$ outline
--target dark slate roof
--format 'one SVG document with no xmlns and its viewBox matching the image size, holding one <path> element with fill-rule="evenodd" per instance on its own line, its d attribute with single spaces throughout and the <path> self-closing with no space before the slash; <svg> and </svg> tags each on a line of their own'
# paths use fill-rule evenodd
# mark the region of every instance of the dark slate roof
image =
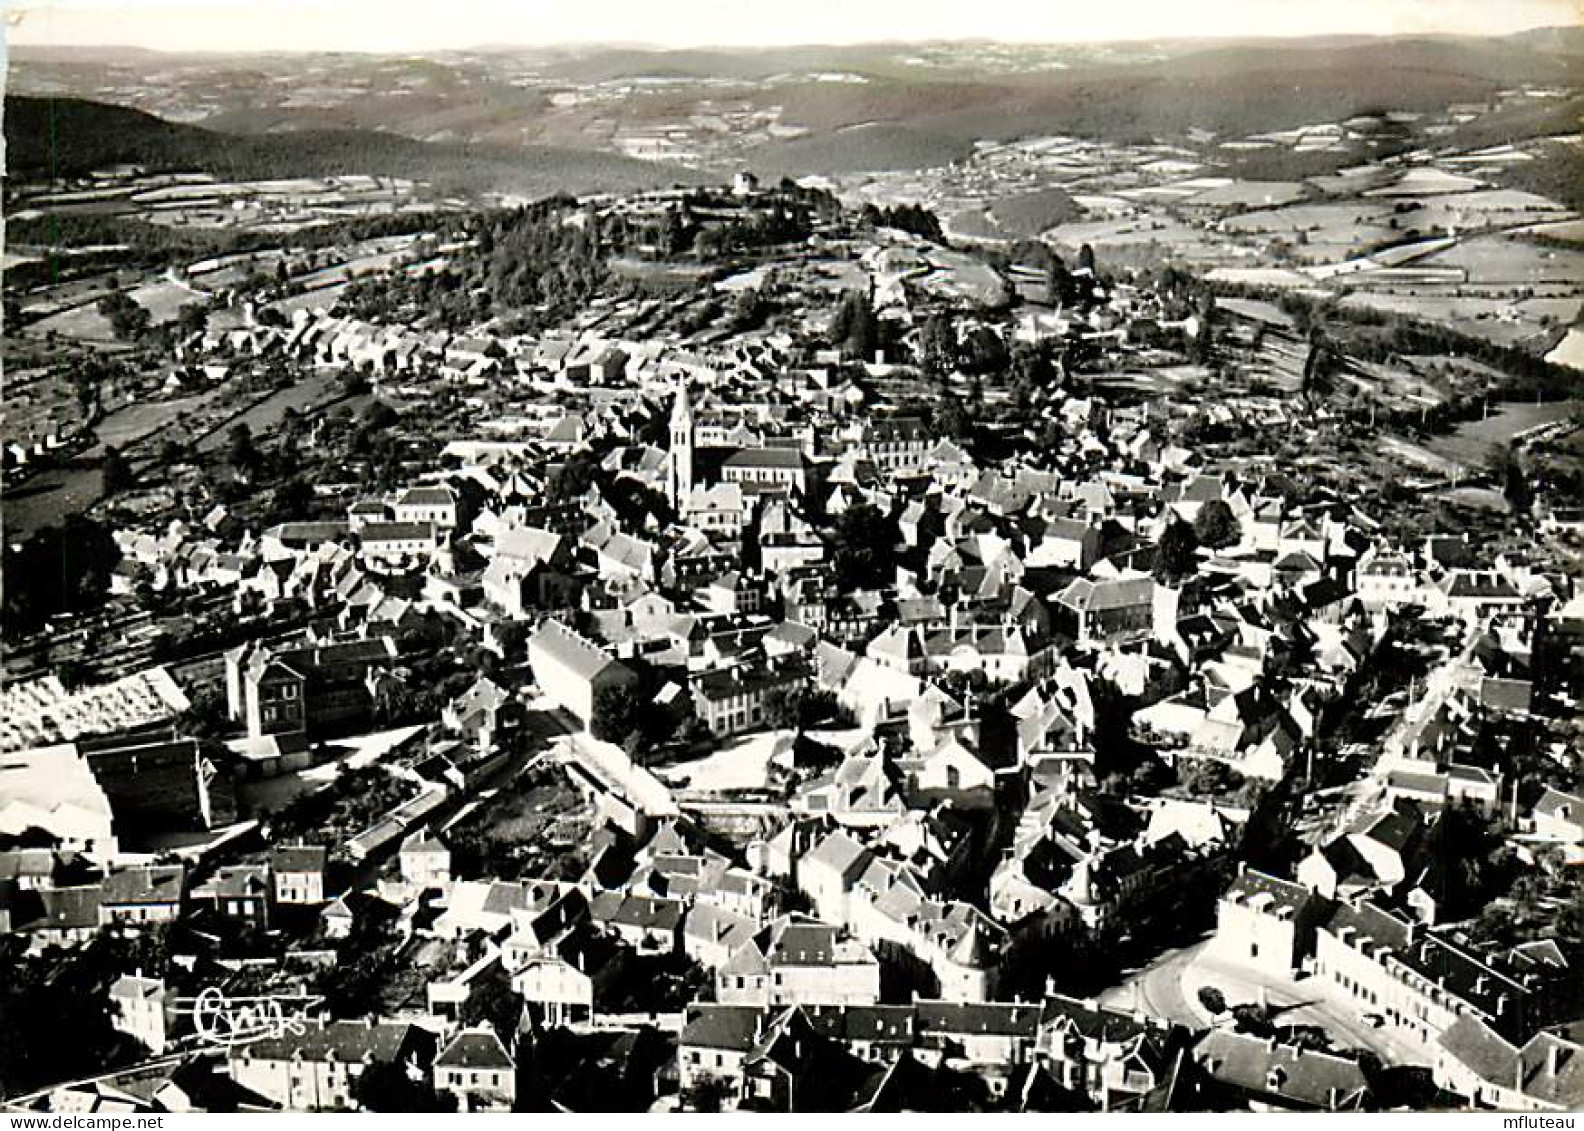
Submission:
<svg viewBox="0 0 1584 1131">
<path fill-rule="evenodd" d="M 410 1051 L 433 1038 L 414 1026 L 403 1023 L 378 1021 L 368 1019 L 328 1021 L 321 1019 L 305 1022 L 302 1033 L 289 1033 L 252 1042 L 233 1055 L 263 1060 L 290 1060 L 296 1055 L 307 1061 L 336 1061 L 345 1063 L 368 1060 L 391 1063 L 403 1058 Z"/>
<path fill-rule="evenodd" d="M 312 845 L 278 847 L 272 852 L 271 863 L 275 873 L 321 873 L 325 870 L 328 852 L 323 846 Z"/>
<path fill-rule="evenodd" d="M 111 873 L 104 878 L 102 902 L 109 905 L 180 902 L 186 870 L 180 865 L 151 865 L 130 868 Z"/>
<path fill-rule="evenodd" d="M 768 1020 L 768 1013 L 762 1007 L 743 1005 L 695 1004 L 688 1009 L 684 1026 L 678 1038 L 678 1046 L 712 1048 L 746 1053 L 754 1049 L 760 1040 Z"/>
<path fill-rule="evenodd" d="M 459 1031 L 435 1060 L 435 1067 L 511 1070 L 515 1068 L 514 1062 L 496 1034 L 487 1028 Z"/>
<path fill-rule="evenodd" d="M 1200 1041 L 1194 1056 L 1212 1078 L 1251 1094 L 1279 1097 L 1293 1104 L 1320 1109 L 1356 1109 L 1368 1093 L 1368 1086 L 1358 1062 L 1342 1057 L 1225 1030 L 1212 1030 Z"/>
</svg>

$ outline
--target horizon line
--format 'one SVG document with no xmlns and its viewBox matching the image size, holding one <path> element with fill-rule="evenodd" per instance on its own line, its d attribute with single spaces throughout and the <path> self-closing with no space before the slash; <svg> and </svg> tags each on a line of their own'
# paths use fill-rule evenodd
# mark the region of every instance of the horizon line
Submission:
<svg viewBox="0 0 1584 1131">
<path fill-rule="evenodd" d="M 757 42 L 669 44 L 653 40 L 568 39 L 545 42 L 525 41 L 492 41 L 468 45 L 410 49 L 339 47 L 234 47 L 212 48 L 160 47 L 124 42 L 63 43 L 18 41 L 14 26 L 6 50 L 13 55 L 18 49 L 60 53 L 118 51 L 185 57 L 350 55 L 394 58 L 452 54 L 472 54 L 519 50 L 561 51 L 580 50 L 629 50 L 656 53 L 755 51 L 759 52 L 876 47 L 918 47 L 973 44 L 1031 48 L 1187 43 L 1242 43 L 1344 40 L 1445 40 L 1498 41 L 1538 32 L 1584 30 L 1584 18 L 1577 24 L 1542 23 L 1486 35 L 1462 31 L 1383 31 L 1265 32 L 1260 34 L 1188 33 L 1110 37 L 1095 39 L 1013 39 L 990 36 L 905 38 L 884 37 L 839 41 Z"/>
</svg>

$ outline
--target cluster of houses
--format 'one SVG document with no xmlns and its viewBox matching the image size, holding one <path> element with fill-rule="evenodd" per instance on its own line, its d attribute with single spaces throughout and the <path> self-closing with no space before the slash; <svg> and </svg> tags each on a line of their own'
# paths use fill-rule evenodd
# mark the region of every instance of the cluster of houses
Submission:
<svg viewBox="0 0 1584 1131">
<path fill-rule="evenodd" d="M 417 1081 L 463 1110 L 513 1109 L 549 1034 L 647 1034 L 667 1049 L 636 1088 L 653 1102 L 812 1111 L 960 1106 L 965 1081 L 1011 1110 L 1357 1109 L 1384 1102 L 1356 1058 L 1223 1025 L 1030 991 L 1074 938 L 1116 938 L 1139 917 L 1221 894 L 1211 954 L 1277 979 L 1306 978 L 1377 1018 L 1470 1105 L 1561 1109 L 1580 1099 L 1576 959 L 1565 939 L 1499 946 L 1446 921 L 1445 814 L 1467 805 L 1518 825 L 1528 842 L 1584 856 L 1584 799 L 1533 777 L 1492 734 L 1538 727 L 1536 641 L 1580 629 L 1568 581 L 1453 538 L 1395 545 L 1362 508 L 1323 489 L 1300 492 L 1259 460 L 1216 462 L 1178 439 L 1161 407 L 1046 389 L 995 461 L 884 399 L 891 362 L 845 367 L 787 333 L 734 340 L 704 350 L 580 334 L 531 340 L 434 334 L 301 313 L 288 328 L 256 327 L 245 348 L 369 370 L 381 391 L 445 382 L 468 391 L 476 409 L 503 387 L 521 402 L 510 415 L 472 416 L 434 464 L 327 517 L 249 530 L 225 510 L 118 532 L 117 594 L 142 587 L 215 604 L 234 633 L 179 673 L 221 702 L 222 745 L 182 733 L 190 702 L 157 668 L 127 684 L 69 693 L 57 682 L 5 689 L 0 755 L 0 933 L 27 934 L 34 951 L 82 945 L 104 929 L 186 921 L 280 932 L 303 961 L 354 943 L 372 918 L 429 958 L 416 991 L 389 1016 L 335 1017 L 311 1009 L 283 1031 L 231 1043 L 207 1077 L 186 1056 L 214 1065 L 180 979 L 129 972 L 110 988 L 114 1024 L 153 1053 L 176 1054 L 159 1082 L 128 1099 L 101 1081 L 58 1088 L 36 1102 L 112 1110 L 369 1107 L 367 1088 Z M 1281 784 L 1313 779 L 1335 720 L 1356 708 L 1410 612 L 1456 640 L 1406 693 L 1346 818 L 1285 876 L 1239 870 L 1247 834 Z M 373 761 L 399 788 L 389 809 L 336 843 L 254 844 L 204 837 L 236 820 L 232 787 L 324 771 L 334 740 L 397 730 Z M 507 797 L 529 764 L 572 785 L 578 843 L 506 877 L 463 850 L 456 824 Z M 414 722 L 415 669 L 441 654 L 488 656 Z M 907 341 L 932 304 L 890 278 L 880 311 Z M 608 731 L 614 704 L 665 734 L 647 748 Z M 204 841 L 184 855 L 148 836 L 182 827 Z M 705 764 L 743 774 L 746 785 L 714 788 Z M 657 970 L 691 971 L 678 1003 Z M 1141 752 L 1139 767 L 1116 764 L 1118 747 Z"/>
</svg>

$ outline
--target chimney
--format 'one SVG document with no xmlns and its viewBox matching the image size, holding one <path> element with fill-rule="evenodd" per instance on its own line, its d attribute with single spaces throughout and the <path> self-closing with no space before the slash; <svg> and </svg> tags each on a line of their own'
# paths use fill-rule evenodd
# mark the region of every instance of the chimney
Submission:
<svg viewBox="0 0 1584 1131">
<path fill-rule="evenodd" d="M 1559 1072 L 1561 1061 L 1561 1047 L 1560 1042 L 1553 1040 L 1548 1045 L 1546 1062 L 1548 1075 L 1554 1078 Z"/>
</svg>

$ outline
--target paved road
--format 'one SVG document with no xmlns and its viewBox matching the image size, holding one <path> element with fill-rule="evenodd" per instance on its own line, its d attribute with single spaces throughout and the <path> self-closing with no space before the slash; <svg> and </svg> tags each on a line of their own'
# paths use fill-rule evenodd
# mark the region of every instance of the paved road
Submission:
<svg viewBox="0 0 1584 1131">
<path fill-rule="evenodd" d="M 1203 953 L 1209 941 L 1202 941 L 1190 946 L 1168 951 L 1146 967 L 1132 974 L 1118 986 L 1099 995 L 1101 1003 L 1118 1009 L 1133 1010 L 1195 1028 L 1205 1028 L 1213 1022 L 1210 1016 L 1196 1001 L 1191 1001 L 1186 986 L 1189 970 Z"/>
<path fill-rule="evenodd" d="M 1387 1028 L 1376 1029 L 1363 1020 L 1363 1011 L 1328 983 L 1313 978 L 1300 981 L 1266 974 L 1243 965 L 1233 965 L 1208 952 L 1208 940 L 1168 952 L 1100 996 L 1102 1003 L 1118 1009 L 1133 1010 L 1199 1029 L 1227 1021 L 1214 1019 L 1197 999 L 1200 989 L 1209 985 L 1221 990 L 1230 1005 L 1263 1002 L 1279 1010 L 1278 1022 L 1283 1025 L 1314 1025 L 1329 1032 L 1337 1048 L 1365 1048 L 1375 1053 L 1385 1064 L 1430 1063 L 1430 1053 Z"/>
</svg>

